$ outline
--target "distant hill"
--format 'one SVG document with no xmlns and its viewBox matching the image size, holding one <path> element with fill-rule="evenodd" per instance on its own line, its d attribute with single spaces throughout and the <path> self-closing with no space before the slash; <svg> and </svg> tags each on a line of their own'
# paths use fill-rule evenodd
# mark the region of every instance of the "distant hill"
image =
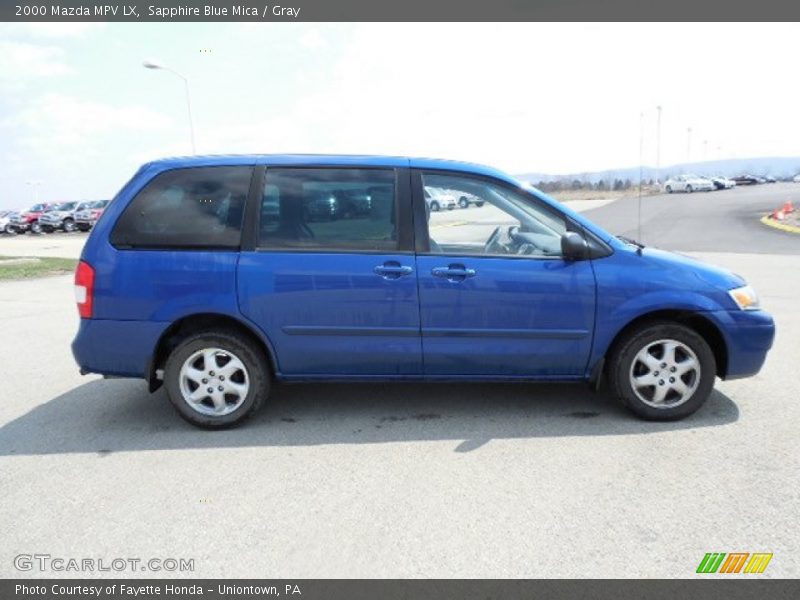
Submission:
<svg viewBox="0 0 800 600">
<path fill-rule="evenodd" d="M 687 173 L 710 176 L 716 175 L 729 176 L 748 174 L 759 176 L 771 176 L 778 179 L 785 178 L 789 179 L 800 173 L 800 157 L 770 157 L 766 158 L 730 159 L 688 163 L 665 166 L 660 169 L 660 177 L 662 181 L 670 176 Z M 570 173 L 561 175 L 531 172 L 517 175 L 518 179 L 534 183 L 542 181 L 547 182 L 566 180 L 576 180 L 585 181 L 595 184 L 599 181 L 630 180 L 636 182 L 639 177 L 639 166 L 627 168 L 613 169 L 595 172 Z M 659 172 L 653 167 L 645 165 L 642 169 L 642 180 L 659 179 Z"/>
</svg>

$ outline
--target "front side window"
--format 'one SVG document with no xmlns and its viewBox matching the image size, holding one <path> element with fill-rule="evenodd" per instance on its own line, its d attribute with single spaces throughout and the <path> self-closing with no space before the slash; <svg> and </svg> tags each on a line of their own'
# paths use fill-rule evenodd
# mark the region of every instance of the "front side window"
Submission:
<svg viewBox="0 0 800 600">
<path fill-rule="evenodd" d="M 251 180 L 252 168 L 243 166 L 180 169 L 164 172 L 153 179 L 126 208 L 115 227 L 111 237 L 112 245 L 127 247 L 184 248 L 201 248 L 205 247 L 236 248 L 240 243 L 243 211 Z"/>
<path fill-rule="evenodd" d="M 435 190 L 439 196 L 454 200 L 456 205 L 468 207 L 435 212 L 427 202 L 428 224 L 431 253 L 501 256 L 528 256 L 542 258 L 561 256 L 561 239 L 567 228 L 564 218 L 556 213 L 541 206 L 525 193 L 486 180 L 464 176 L 424 173 L 423 178 L 424 189 Z"/>
<path fill-rule="evenodd" d="M 357 250 L 366 251 L 389 251 L 398 249 L 397 220 L 397 206 L 395 190 L 395 172 L 389 169 L 309 168 L 268 168 L 262 198 L 259 230 L 259 244 L 261 248 Z"/>
</svg>

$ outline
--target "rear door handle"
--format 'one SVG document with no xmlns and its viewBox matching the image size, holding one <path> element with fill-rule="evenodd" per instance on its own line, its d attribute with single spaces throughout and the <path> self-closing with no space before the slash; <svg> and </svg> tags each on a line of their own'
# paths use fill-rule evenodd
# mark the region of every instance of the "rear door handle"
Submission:
<svg viewBox="0 0 800 600">
<path fill-rule="evenodd" d="M 432 269 L 432 275 L 443 278 L 453 282 L 458 282 L 475 276 L 476 272 L 474 269 L 468 268 L 460 264 L 452 264 L 447 267 L 436 267 Z"/>
<path fill-rule="evenodd" d="M 410 275 L 413 271 L 412 267 L 402 265 L 398 262 L 394 261 L 388 261 L 381 265 L 374 267 L 373 271 L 385 279 L 390 280 L 397 279 L 404 276 Z"/>
</svg>

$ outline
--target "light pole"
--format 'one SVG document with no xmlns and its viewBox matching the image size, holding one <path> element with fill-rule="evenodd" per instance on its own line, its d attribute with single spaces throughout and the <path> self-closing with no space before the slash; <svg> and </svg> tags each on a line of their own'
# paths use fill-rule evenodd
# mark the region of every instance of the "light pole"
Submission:
<svg viewBox="0 0 800 600">
<path fill-rule="evenodd" d="M 660 183 L 660 155 L 661 147 L 660 149 L 661 139 L 661 122 L 662 108 L 659 104 L 656 108 L 657 112 L 657 119 L 656 142 L 656 172 L 657 178 Z"/>
<path fill-rule="evenodd" d="M 194 127 L 192 115 L 190 95 L 189 84 L 188 79 L 180 73 L 168 67 L 154 61 L 148 60 L 144 60 L 143 65 L 147 69 L 167 71 L 179 77 L 184 82 L 186 99 L 189 122 L 190 134 L 192 153 L 196 154 Z"/>
</svg>

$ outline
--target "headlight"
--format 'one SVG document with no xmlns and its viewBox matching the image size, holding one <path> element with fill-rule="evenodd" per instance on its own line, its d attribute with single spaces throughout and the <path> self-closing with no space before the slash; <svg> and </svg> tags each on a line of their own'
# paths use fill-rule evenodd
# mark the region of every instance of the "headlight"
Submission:
<svg viewBox="0 0 800 600">
<path fill-rule="evenodd" d="M 733 289 L 728 292 L 731 297 L 741 310 L 756 310 L 760 308 L 760 305 L 758 297 L 754 289 L 751 286 L 747 285 L 742 287 Z"/>
</svg>

